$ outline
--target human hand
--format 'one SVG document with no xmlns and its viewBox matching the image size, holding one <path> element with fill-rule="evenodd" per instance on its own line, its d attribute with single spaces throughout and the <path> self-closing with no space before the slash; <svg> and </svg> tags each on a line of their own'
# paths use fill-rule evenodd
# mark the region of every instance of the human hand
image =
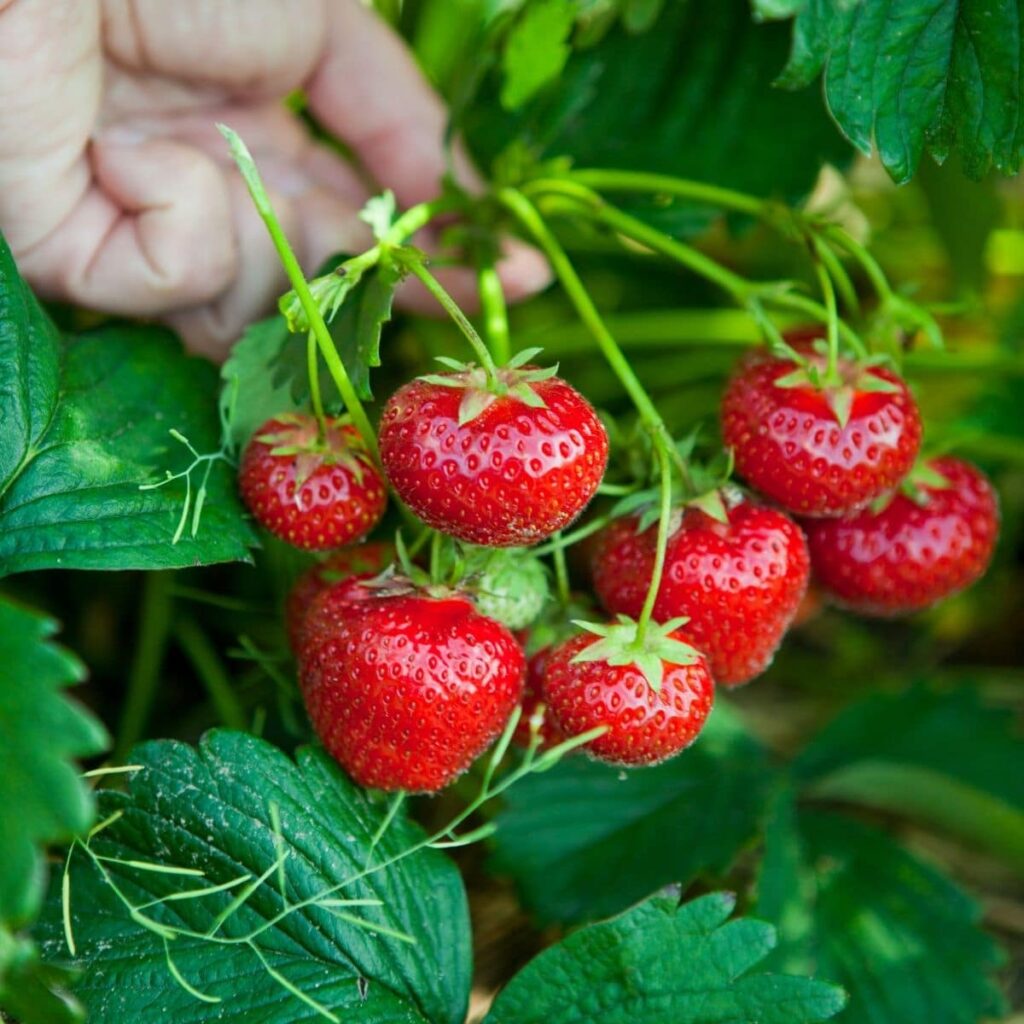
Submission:
<svg viewBox="0 0 1024 1024">
<path fill-rule="evenodd" d="M 41 295 L 113 313 L 163 319 L 179 330 L 193 349 L 221 357 L 246 324 L 267 310 L 287 285 L 281 266 L 215 125 L 227 122 L 245 139 L 259 165 L 276 212 L 304 267 L 312 270 L 333 252 L 362 250 L 373 241 L 357 213 L 372 191 L 362 173 L 311 137 L 280 99 L 296 88 L 304 88 L 313 114 L 350 147 L 368 177 L 394 191 L 402 207 L 434 197 L 446 167 L 442 146 L 445 112 L 398 37 L 356 0 L 0 0 L 0 224 L 24 275 Z M 543 287 L 549 274 L 538 253 L 510 240 L 499 270 L 510 299 Z M 471 270 L 454 267 L 437 271 L 458 302 L 473 307 L 476 286 Z M 411 281 L 398 294 L 405 308 L 433 310 L 432 300 Z M 477 179 L 467 160 L 456 152 L 456 175 L 470 187 Z M 430 249 L 430 236 L 417 242 Z"/>
</svg>

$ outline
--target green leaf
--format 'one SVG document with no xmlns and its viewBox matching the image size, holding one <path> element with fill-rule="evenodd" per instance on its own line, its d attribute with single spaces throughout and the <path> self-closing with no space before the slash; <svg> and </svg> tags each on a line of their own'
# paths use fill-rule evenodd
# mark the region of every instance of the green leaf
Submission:
<svg viewBox="0 0 1024 1024">
<path fill-rule="evenodd" d="M 64 696 L 61 690 L 82 680 L 85 670 L 75 657 L 48 640 L 57 628 L 54 622 L 0 598 L 0 924 L 19 926 L 36 913 L 42 892 L 44 876 L 40 845 L 66 839 L 89 828 L 93 814 L 93 801 L 71 760 L 100 753 L 109 743 L 104 729 L 93 716 Z"/>
<path fill-rule="evenodd" d="M 156 490 L 141 491 L 139 485 L 189 464 L 191 456 L 168 432 L 177 429 L 201 454 L 217 451 L 219 434 L 215 406 L 216 371 L 207 362 L 185 356 L 169 332 L 153 328 L 107 327 L 62 341 L 20 278 L 9 251 L 0 238 L 0 359 L 5 369 L 0 392 L 0 575 L 41 568 L 165 568 L 246 559 L 253 537 L 236 496 L 233 471 L 221 461 L 211 466 L 201 527 L 195 539 L 187 529 L 180 543 L 174 544 L 184 500 L 184 480 Z M 193 492 L 198 491 L 204 466 L 199 468 Z"/>
<path fill-rule="evenodd" d="M 746 0 L 724 0 L 718 3 L 667 3 L 648 32 L 631 34 L 618 24 L 593 46 L 573 54 L 555 82 L 514 114 L 502 109 L 496 98 L 497 85 L 467 110 L 464 127 L 472 147 L 485 165 L 500 155 L 525 150 L 538 159 L 570 157 L 577 167 L 609 167 L 679 175 L 766 196 L 800 198 L 812 188 L 823 161 L 844 164 L 852 154 L 816 96 L 770 88 L 787 49 L 787 35 L 784 25 L 753 25 Z M 709 213 L 685 202 L 630 202 L 631 210 L 671 231 L 692 231 L 706 225 Z"/>
<path fill-rule="evenodd" d="M 273 416 L 309 409 L 309 389 L 306 362 L 306 340 L 304 336 L 289 333 L 283 316 L 276 315 L 249 325 L 221 369 L 222 384 L 220 406 L 226 429 L 225 443 L 235 450 L 243 448 L 255 431 Z M 321 384 L 325 400 L 330 404 L 336 396 L 328 376 L 322 371 Z"/>
<path fill-rule="evenodd" d="M 525 903 L 543 921 L 577 921 L 613 914 L 671 881 L 689 884 L 696 876 L 721 875 L 756 832 L 771 778 L 767 757 L 745 732 L 723 702 L 719 701 L 697 743 L 678 757 L 657 767 L 625 772 L 578 757 L 568 758 L 547 774 L 526 778 L 507 793 L 505 810 L 499 815 L 493 868 L 514 878 Z"/>
<path fill-rule="evenodd" d="M 886 4 L 851 0 L 808 0 L 800 5 L 794 26 L 791 56 L 778 84 L 791 88 L 807 85 L 825 68 L 825 94 L 831 112 L 847 137 L 863 152 L 870 153 L 874 144 L 884 165 L 897 183 L 913 177 L 926 146 L 940 163 L 955 148 L 962 153 L 966 173 L 978 178 L 993 166 L 1005 174 L 1017 173 L 1024 155 L 1024 126 L 1020 118 L 1023 3 L 1019 0 L 892 0 Z M 762 17 L 788 17 L 799 5 L 763 0 L 755 6 Z"/>
<path fill-rule="evenodd" d="M 391 317 L 394 292 L 402 276 L 401 270 L 394 263 L 382 262 L 366 273 L 346 298 L 335 319 L 329 326 L 347 372 L 360 398 L 366 401 L 372 400 L 369 369 L 381 366 L 380 341 L 383 326 Z"/>
<path fill-rule="evenodd" d="M 758 1024 L 799 1024 L 830 1019 L 844 1006 L 845 996 L 838 987 L 810 979 L 752 972 L 776 942 L 773 929 L 763 922 L 742 918 L 729 921 L 735 901 L 729 893 L 713 893 L 679 906 L 674 898 L 655 897 L 619 917 L 578 931 L 534 959 L 501 991 L 483 1024 L 567 1024 L 584 1020 L 613 1024 L 728 1024 L 757 1020 Z"/>
<path fill-rule="evenodd" d="M 979 909 L 957 886 L 876 829 L 840 815 L 805 812 L 769 827 L 757 913 L 785 924 L 780 930 L 780 946 L 769 961 L 776 970 L 802 970 L 812 966 L 816 973 L 842 984 L 850 994 L 850 1004 L 840 1018 L 846 1024 L 876 1024 L 880 1021 L 926 1021 L 930 1024 L 970 1024 L 1005 1011 L 1003 999 L 991 975 L 1002 959 L 996 944 L 978 927 Z"/>
<path fill-rule="evenodd" d="M 896 695 L 874 695 L 845 710 L 798 758 L 793 769 L 809 795 L 827 800 L 842 800 L 907 816 L 950 833 L 999 856 L 1024 873 L 1024 774 L 1006 768 L 1019 762 L 1022 749 L 1021 737 L 1010 713 L 982 706 L 974 689 L 965 687 L 943 694 L 918 685 Z"/>
<path fill-rule="evenodd" d="M 517 109 L 558 76 L 572 52 L 568 42 L 576 17 L 576 0 L 538 0 L 526 5 L 506 39 L 502 57 L 504 79 L 501 91 L 501 102 L 509 110 Z"/>
<path fill-rule="evenodd" d="M 177 1024 L 321 1021 L 458 1024 L 464 1020 L 470 981 L 469 927 L 465 894 L 457 869 L 441 853 L 424 849 L 364 876 L 367 865 L 388 862 L 423 839 L 421 831 L 400 813 L 383 829 L 388 807 L 351 783 L 321 749 L 300 749 L 295 762 L 266 742 L 239 732 L 218 731 L 208 734 L 197 749 L 174 741 L 151 742 L 136 749 L 131 758 L 144 768 L 133 776 L 128 793 L 104 792 L 99 812 L 122 815 L 90 842 L 96 855 L 203 871 L 201 878 L 146 871 L 109 861 L 102 862 L 119 889 L 134 905 L 163 900 L 140 911 L 159 928 L 177 929 L 168 946 L 176 972 L 185 983 L 216 1004 L 215 1009 L 182 986 L 169 970 L 162 937 L 134 920 L 83 849 L 75 852 L 71 873 L 71 916 L 82 977 L 75 990 L 95 1024 L 148 1020 L 154 1005 Z M 41 944 L 49 960 L 67 960 L 59 893 L 53 892 L 40 927 Z M 220 891 L 170 901 L 171 894 L 218 887 Z M 370 904 L 330 905 L 330 900 L 369 900 Z M 220 921 L 213 939 L 204 936 Z"/>
<path fill-rule="evenodd" d="M 394 222 L 397 212 L 397 204 L 393 191 L 387 190 L 381 194 L 370 198 L 358 215 L 360 219 L 370 226 L 375 238 L 379 241 L 385 238 Z"/>
</svg>

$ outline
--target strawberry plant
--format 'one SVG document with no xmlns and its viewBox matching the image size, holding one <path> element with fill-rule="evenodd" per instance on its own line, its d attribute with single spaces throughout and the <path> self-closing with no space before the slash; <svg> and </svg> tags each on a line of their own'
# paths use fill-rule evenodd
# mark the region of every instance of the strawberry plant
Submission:
<svg viewBox="0 0 1024 1024">
<path fill-rule="evenodd" d="M 384 187 L 362 207 L 359 226 L 322 266 L 303 268 L 287 192 L 273 186 L 274 155 L 248 142 L 245 116 L 208 134 L 288 283 L 272 314 L 245 327 L 218 369 L 161 326 L 56 303 L 0 238 L 0 1016 L 21 1024 L 329 1021 L 516 1024 L 586 1021 L 639 1024 L 972 1024 L 1009 1019 L 1024 1003 L 1024 773 L 1021 760 L 1020 565 L 1024 517 L 1022 201 L 1013 179 L 1022 162 L 1019 5 L 1003 2 L 521 0 L 511 3 L 377 3 L 447 104 L 450 175 L 421 184 L 424 201 L 402 204 Z M 287 103 L 317 138 L 341 151 L 315 82 Z M 551 281 L 522 302 L 507 265 L 531 246 Z"/>
</svg>

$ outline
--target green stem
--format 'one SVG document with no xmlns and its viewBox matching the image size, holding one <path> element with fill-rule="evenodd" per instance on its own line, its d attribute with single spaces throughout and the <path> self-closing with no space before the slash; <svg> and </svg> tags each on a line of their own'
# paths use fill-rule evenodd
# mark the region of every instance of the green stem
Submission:
<svg viewBox="0 0 1024 1024">
<path fill-rule="evenodd" d="M 498 193 L 498 200 L 513 213 L 546 254 L 554 271 L 571 302 L 637 409 L 643 422 L 660 438 L 666 431 L 660 415 L 606 325 L 568 257 L 532 203 L 521 192 L 505 188 Z"/>
<path fill-rule="evenodd" d="M 567 172 L 565 178 L 593 189 L 617 192 L 632 192 L 653 193 L 678 197 L 700 203 L 764 218 L 772 208 L 768 202 L 737 191 L 701 182 L 650 173 L 605 169 L 584 169 Z M 542 187 L 548 182 L 545 178 L 531 183 L 531 187 Z"/>
<path fill-rule="evenodd" d="M 175 638 L 203 683 L 222 723 L 229 728 L 245 730 L 248 724 L 246 714 L 234 691 L 231 679 L 225 670 L 212 643 L 191 617 L 180 617 L 175 626 Z"/>
<path fill-rule="evenodd" d="M 439 302 L 459 328 L 473 349 L 480 364 L 484 369 L 490 383 L 497 384 L 497 368 L 487 347 L 461 309 L 436 278 L 419 260 L 412 260 L 407 264 L 410 270 Z"/>
<path fill-rule="evenodd" d="M 660 505 L 655 557 L 651 580 L 637 626 L 636 641 L 637 647 L 642 646 L 647 627 L 651 619 L 663 576 L 672 512 L 671 466 L 668 452 L 664 446 L 658 446 L 658 454 L 661 477 L 660 482 Z"/>
<path fill-rule="evenodd" d="M 505 299 L 499 275 L 493 262 L 487 262 L 478 269 L 478 288 L 482 310 L 484 315 L 485 330 L 488 337 L 495 362 L 500 365 L 507 363 L 511 355 L 510 337 Z"/>
<path fill-rule="evenodd" d="M 826 238 L 848 252 L 860 264 L 883 305 L 892 295 L 892 291 L 884 272 L 870 252 L 839 225 L 827 224 L 821 228 Z"/>
<path fill-rule="evenodd" d="M 302 270 L 274 212 L 253 159 L 241 138 L 232 129 L 220 124 L 219 129 L 226 139 L 258 212 L 266 227 L 290 282 L 301 304 L 326 364 L 354 426 L 361 436 L 373 460 L 379 464 L 379 452 L 375 433 L 335 346 L 316 302 L 311 293 Z"/>
<path fill-rule="evenodd" d="M 125 700 L 112 759 L 115 763 L 124 761 L 130 750 L 143 736 L 157 691 L 160 669 L 163 662 L 171 622 L 172 602 L 169 590 L 170 573 L 150 572 L 144 577 L 142 598 L 139 610 L 139 628 L 128 683 L 128 690 Z"/>
<path fill-rule="evenodd" d="M 395 220 L 384 239 L 384 244 L 391 245 L 403 243 L 438 216 L 459 210 L 463 204 L 457 197 L 448 196 L 412 206 Z"/>
<path fill-rule="evenodd" d="M 828 360 L 826 372 L 826 380 L 830 386 L 838 386 L 840 382 L 838 372 L 838 351 L 839 347 L 838 326 L 838 315 L 835 291 L 830 277 L 823 263 L 815 260 L 815 269 L 825 301 L 825 306 L 828 313 L 827 326 Z"/>
<path fill-rule="evenodd" d="M 309 382 L 311 401 L 321 436 L 325 438 L 327 431 L 327 425 L 323 407 L 319 379 L 319 372 L 316 340 L 312 331 L 307 334 L 307 371 Z"/>
<path fill-rule="evenodd" d="M 577 543 L 598 532 L 606 526 L 611 520 L 611 516 L 605 515 L 596 518 L 584 525 L 569 533 L 557 533 L 546 543 L 531 550 L 531 554 L 538 557 L 556 553 L 561 550 L 567 549 Z"/>
<path fill-rule="evenodd" d="M 720 265 L 700 251 L 676 240 L 640 220 L 609 204 L 600 195 L 580 186 L 554 181 L 548 183 L 547 193 L 554 192 L 572 201 L 576 210 L 581 206 L 595 220 L 677 262 L 720 287 L 741 304 L 745 303 L 751 286 L 745 279 Z"/>
<path fill-rule="evenodd" d="M 563 606 L 568 605 L 571 597 L 567 563 L 565 552 L 565 545 L 559 544 L 552 549 L 552 554 L 555 571 L 557 592 L 559 601 Z M 556 542 L 562 538 L 560 532 L 555 534 L 553 538 Z"/>
</svg>

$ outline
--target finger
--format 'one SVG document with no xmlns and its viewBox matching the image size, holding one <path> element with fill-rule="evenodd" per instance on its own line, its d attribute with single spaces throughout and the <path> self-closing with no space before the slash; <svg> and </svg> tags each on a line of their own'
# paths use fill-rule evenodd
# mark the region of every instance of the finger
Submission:
<svg viewBox="0 0 1024 1024">
<path fill-rule="evenodd" d="M 503 245 L 503 255 L 497 266 L 507 302 L 514 302 L 527 297 L 544 288 L 551 282 L 551 272 L 545 260 L 535 249 L 515 239 L 508 239 Z M 465 267 L 432 267 L 434 274 L 459 305 L 468 312 L 473 313 L 479 309 L 478 285 L 475 271 Z M 408 278 L 401 286 L 396 297 L 397 304 L 407 311 L 435 317 L 445 315 L 437 301 L 416 278 Z"/>
<path fill-rule="evenodd" d="M 81 201 L 89 186 L 90 171 L 84 154 L 99 103 L 102 69 L 99 42 L 98 6 L 95 0 L 52 0 L 46 4 L 23 0 L 0 4 L 0 227 L 17 256 L 46 238 Z"/>
<path fill-rule="evenodd" d="M 223 87 L 239 95 L 277 98 L 297 87 L 311 72 L 322 52 L 326 0 L 112 0 L 102 0 L 104 48 L 116 63 L 130 70 Z"/>
<path fill-rule="evenodd" d="M 329 128 L 349 144 L 375 180 L 394 190 L 403 207 L 437 196 L 447 166 L 443 142 L 446 120 L 444 106 L 423 76 L 403 43 L 380 18 L 355 0 L 335 0 L 328 7 L 326 52 L 306 90 L 312 112 Z M 459 153 L 454 157 L 457 176 L 467 184 L 478 180 L 467 159 Z"/>
<path fill-rule="evenodd" d="M 232 235 L 229 198 L 221 169 L 195 149 L 163 139 L 131 141 L 113 134 L 97 140 L 90 150 L 95 182 L 72 212 L 48 237 L 21 256 L 24 270 L 45 295 L 63 297 L 84 305 L 126 315 L 154 315 L 173 307 L 208 300 L 224 288 L 235 273 L 237 256 Z"/>
<path fill-rule="evenodd" d="M 236 244 L 238 255 L 237 273 L 232 282 L 213 302 L 171 313 L 164 319 L 180 333 L 189 349 L 219 361 L 225 357 L 231 345 L 238 340 L 247 325 L 271 310 L 278 296 L 286 290 L 287 279 L 269 234 L 254 207 L 240 175 L 232 172 L 227 180 L 232 216 L 228 229 Z M 297 217 L 292 200 L 268 186 L 267 192 L 278 219 L 287 236 L 294 237 L 297 232 Z"/>
<path fill-rule="evenodd" d="M 251 322 L 273 311 L 278 298 L 288 287 L 288 281 L 266 228 L 253 206 L 240 176 L 234 174 L 231 179 L 232 204 L 239 255 L 239 271 L 233 284 L 212 303 L 169 315 L 166 321 L 179 331 L 190 349 L 220 361 Z M 361 203 L 349 204 L 328 190 L 307 182 L 301 191 L 288 193 L 276 190 L 267 177 L 267 189 L 276 215 L 307 275 L 311 274 L 333 253 L 363 251 L 372 241 L 369 229 L 357 216 Z"/>
</svg>

